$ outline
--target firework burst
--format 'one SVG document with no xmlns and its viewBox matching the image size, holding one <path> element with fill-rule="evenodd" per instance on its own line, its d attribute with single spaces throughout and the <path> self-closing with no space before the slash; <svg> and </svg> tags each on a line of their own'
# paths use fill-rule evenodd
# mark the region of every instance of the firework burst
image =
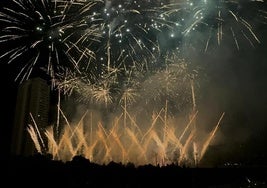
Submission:
<svg viewBox="0 0 267 188">
<path fill-rule="evenodd" d="M 195 48 L 198 42 L 204 42 L 204 51 L 208 50 L 213 43 L 221 44 L 224 38 L 231 38 L 238 50 L 241 46 L 241 42 L 246 41 L 253 46 L 261 41 L 254 31 L 253 22 L 259 18 L 261 23 L 265 23 L 267 14 L 264 8 L 265 0 L 227 1 L 192 0 L 174 1 L 162 1 L 158 0 L 152 1 L 111 1 L 107 0 L 103 1 L 59 0 L 12 0 L 9 5 L 2 8 L 0 13 L 1 29 L 0 43 L 5 47 L 0 57 L 9 63 L 17 62 L 19 71 L 17 79 L 26 80 L 34 70 L 42 67 L 53 79 L 60 66 L 68 67 L 76 71 L 81 71 L 90 74 L 91 79 L 97 79 L 113 69 L 122 69 L 126 71 L 136 66 L 156 67 L 162 64 L 167 53 L 174 49 L 189 45 Z M 243 11 L 251 8 L 249 12 Z"/>
<path fill-rule="evenodd" d="M 164 11 L 159 7 L 163 6 L 163 3 L 159 1 L 110 1 L 106 0 L 96 6 L 93 20 L 100 26 L 102 34 L 101 36 L 100 43 L 97 42 L 93 47 L 96 54 L 96 59 L 91 61 L 96 62 L 98 69 L 98 73 L 100 74 L 104 71 L 110 72 L 113 67 L 122 68 L 126 70 L 131 69 L 136 66 L 143 66 L 143 64 L 148 67 L 153 67 L 159 60 L 161 49 L 158 37 L 159 34 L 165 32 L 168 28 L 172 28 L 174 24 L 168 20 L 161 14 Z M 88 22 L 93 21 L 91 17 L 88 21 Z"/>
<path fill-rule="evenodd" d="M 43 68 L 53 79 L 55 74 L 60 66 L 69 67 L 77 70 L 81 55 L 79 55 L 78 61 L 74 56 L 81 53 L 86 57 L 92 56 L 93 54 L 86 46 L 82 47 L 76 43 L 77 37 L 81 35 L 81 31 L 83 27 L 79 18 L 81 18 L 86 8 L 93 6 L 93 3 L 85 4 L 80 1 L 66 1 L 62 0 L 58 1 L 48 0 L 40 0 L 36 1 L 28 0 L 12 0 L 9 5 L 3 8 L 0 14 L 0 19 L 2 24 L 2 28 L 0 40 L 1 44 L 6 46 L 2 53 L 1 58 L 8 58 L 8 63 L 14 62 L 17 63 L 20 70 L 16 79 L 20 78 L 21 81 L 29 78 L 34 69 Z M 94 27 L 95 26 L 90 27 L 86 24 L 86 36 L 96 36 L 97 32 Z"/>
<path fill-rule="evenodd" d="M 207 51 L 212 44 L 216 44 L 221 45 L 223 41 L 223 38 L 231 38 L 235 46 L 238 50 L 241 48 L 241 44 L 245 44 L 244 41 L 247 41 L 252 47 L 261 42 L 254 30 L 253 25 L 257 17 L 261 23 L 266 22 L 266 11 L 263 10 L 265 4 L 265 0 L 249 0 L 243 1 L 237 0 L 231 1 L 225 0 L 221 1 L 199 0 L 201 1 L 189 0 L 187 1 L 181 1 L 177 3 L 170 4 L 166 13 L 171 20 L 176 21 L 178 27 L 170 34 L 175 40 L 175 36 L 179 35 L 183 35 L 183 43 L 187 45 L 189 44 L 194 47 L 197 43 L 201 42 L 205 44 L 204 51 Z"/>
</svg>

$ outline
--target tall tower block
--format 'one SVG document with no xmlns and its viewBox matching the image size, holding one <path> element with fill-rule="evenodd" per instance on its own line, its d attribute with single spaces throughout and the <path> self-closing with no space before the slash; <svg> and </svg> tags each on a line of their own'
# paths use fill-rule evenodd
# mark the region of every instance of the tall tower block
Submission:
<svg viewBox="0 0 267 188">
<path fill-rule="evenodd" d="M 27 156 L 32 155 L 36 152 L 33 142 L 27 130 L 28 125 L 34 125 L 33 119 L 40 130 L 44 130 L 48 125 L 48 120 L 50 104 L 50 89 L 47 81 L 37 77 L 38 78 L 33 78 L 26 81 L 19 86 L 17 96 L 16 106 L 14 119 L 14 123 L 12 135 L 11 154 Z"/>
</svg>

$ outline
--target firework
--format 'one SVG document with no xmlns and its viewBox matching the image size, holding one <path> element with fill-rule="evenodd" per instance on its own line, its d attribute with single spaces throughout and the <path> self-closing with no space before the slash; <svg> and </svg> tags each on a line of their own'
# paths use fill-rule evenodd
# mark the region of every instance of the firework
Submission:
<svg viewBox="0 0 267 188">
<path fill-rule="evenodd" d="M 166 11 L 166 14 L 173 20 L 177 21 L 178 28 L 171 33 L 171 37 L 175 38 L 178 35 L 183 36 L 185 43 L 188 43 L 194 47 L 196 43 L 203 42 L 205 43 L 204 51 L 207 51 L 215 42 L 221 46 L 223 38 L 232 38 L 232 40 L 237 49 L 240 49 L 241 45 L 246 40 L 253 48 L 260 40 L 254 30 L 253 25 L 255 22 L 255 18 L 259 18 L 259 22 L 263 23 L 266 22 L 266 11 L 264 10 L 265 2 L 262 0 L 257 1 L 251 0 L 242 1 L 238 0 L 231 1 L 225 0 L 221 1 L 199 0 L 201 1 L 189 0 L 187 1 L 178 1 L 180 2 L 171 4 L 167 7 L 172 11 Z"/>
<path fill-rule="evenodd" d="M 26 80 L 37 69 L 45 70 L 52 79 L 53 84 L 60 94 L 77 97 L 78 101 L 109 115 L 110 119 L 105 118 L 94 120 L 91 112 L 89 127 L 85 122 L 84 116 L 77 125 L 71 125 L 60 109 L 60 97 L 58 101 L 58 123 L 60 113 L 66 121 L 66 125 L 60 135 L 57 124 L 57 134 L 53 133 L 53 128 L 47 129 L 45 133 L 48 140 L 48 152 L 51 152 L 54 158 L 68 160 L 74 156 L 81 153 L 94 162 L 105 163 L 112 160 L 124 163 L 130 161 L 138 164 L 151 163 L 164 165 L 170 162 L 176 162 L 180 165 L 189 161 L 195 165 L 201 160 L 217 130 L 223 114 L 215 128 L 204 143 L 197 140 L 196 111 L 196 97 L 198 93 L 198 70 L 183 58 L 179 48 L 186 47 L 197 47 L 199 41 L 204 43 L 204 51 L 208 50 L 214 44 L 221 45 L 225 38 L 230 38 L 238 50 L 244 40 L 254 47 L 260 40 L 255 33 L 251 17 L 256 16 L 266 21 L 266 11 L 257 6 L 264 5 L 264 0 L 231 1 L 191 0 L 174 1 L 148 0 L 138 1 L 126 0 L 91 0 L 87 1 L 77 0 L 11 0 L 12 4 L 1 9 L 0 16 L 1 29 L 0 44 L 8 46 L 1 53 L 0 58 L 9 63 L 14 63 L 18 65 L 19 73 L 16 79 Z M 173 118 L 178 113 L 189 110 L 189 122 L 179 128 Z M 28 129 L 31 136 L 39 152 L 43 152 L 36 126 Z M 254 8 L 245 13 L 244 9 Z"/>
<path fill-rule="evenodd" d="M 40 0 L 36 1 L 28 0 L 12 0 L 9 5 L 1 9 L 0 18 L 2 25 L 2 29 L 0 41 L 3 45 L 6 44 L 1 56 L 1 58 L 8 58 L 7 63 L 16 62 L 20 70 L 16 79 L 21 79 L 21 81 L 29 78 L 31 74 L 41 68 L 45 69 L 49 75 L 53 78 L 59 66 L 70 67 L 73 69 L 77 69 L 81 56 L 80 54 L 78 60 L 74 55 L 82 53 L 86 57 L 92 56 L 93 54 L 86 46 L 82 46 L 73 41 L 78 41 L 82 40 L 77 38 L 80 34 L 83 27 L 82 23 L 83 14 L 86 8 L 93 6 L 93 2 L 86 4 L 82 3 L 82 1 L 66 1 L 62 0 L 58 1 L 48 0 Z M 88 39 L 91 36 L 97 36 L 97 32 L 93 24 L 91 26 L 86 25 L 86 35 Z"/>
<path fill-rule="evenodd" d="M 75 155 L 82 155 L 90 160 L 99 164 L 106 164 L 112 161 L 124 164 L 131 162 L 138 166 L 139 165 L 149 164 L 165 166 L 165 165 L 174 163 L 180 165 L 192 166 L 197 165 L 204 155 L 211 140 L 214 137 L 223 116 L 221 117 L 214 130 L 207 136 L 207 140 L 203 143 L 197 140 L 197 129 L 191 128 L 187 130 L 189 134 L 182 139 L 180 135 L 189 126 L 178 125 L 174 117 L 168 116 L 166 119 L 164 111 L 167 113 L 167 107 L 164 108 L 155 117 L 153 115 L 149 125 L 137 126 L 140 122 L 135 120 L 128 112 L 126 117 L 130 120 L 124 128 L 123 124 L 125 123 L 121 120 L 122 115 L 114 118 L 105 129 L 100 120 L 94 120 L 95 124 L 91 125 L 91 123 L 87 124 L 85 120 L 86 113 L 76 125 L 70 124 L 65 116 L 66 124 L 62 130 L 60 138 L 56 139 L 53 133 L 53 129 L 49 128 L 45 129 L 46 140 L 48 140 L 48 150 L 45 151 L 40 149 L 41 145 L 38 141 L 38 139 L 34 139 L 35 140 L 38 151 L 47 152 L 52 154 L 53 158 L 57 160 L 70 161 Z M 38 138 L 38 129 L 30 126 L 28 130 L 31 135 L 33 135 L 32 138 Z M 197 155 L 197 145 L 201 150 L 201 155 Z M 88 122 L 92 122 L 93 120 L 89 118 Z M 191 119 L 188 124 L 193 121 Z M 192 149 L 194 153 L 190 153 Z"/>
<path fill-rule="evenodd" d="M 66 71 L 62 74 L 58 75 L 59 80 L 55 80 L 62 93 L 67 93 L 76 98 L 78 102 L 86 104 L 93 105 L 98 108 L 104 107 L 120 111 L 120 106 L 123 105 L 125 110 L 130 106 L 136 106 L 141 113 L 143 104 L 151 105 L 151 111 L 161 109 L 157 107 L 164 105 L 166 101 L 169 101 L 169 107 L 171 112 L 183 111 L 192 107 L 192 106 L 196 106 L 195 96 L 195 92 L 198 92 L 199 88 L 198 83 L 201 77 L 199 73 L 198 69 L 194 69 L 191 65 L 184 60 L 178 59 L 176 55 L 172 57 L 168 57 L 166 66 L 163 70 L 153 71 L 141 71 L 135 68 L 130 71 L 116 69 L 109 73 L 104 74 L 96 82 L 95 80 L 91 81 L 90 77 L 78 75 L 70 71 Z M 124 75 L 120 74 L 121 70 Z M 147 108 L 142 110 L 148 111 Z M 131 109 L 134 111 L 137 109 Z"/>
<path fill-rule="evenodd" d="M 159 56 L 160 52 L 157 36 L 158 32 L 162 32 L 160 28 L 168 25 L 169 23 L 165 19 L 160 17 L 160 9 L 156 8 L 162 5 L 156 1 L 152 2 L 144 1 L 140 2 L 136 1 L 105 1 L 97 7 L 95 20 L 97 20 L 102 32 L 101 42 L 95 45 L 96 57 L 97 62 L 100 62 L 100 72 L 103 71 L 102 67 L 108 67 L 105 71 L 109 72 L 113 68 L 118 68 L 123 67 L 124 69 L 128 69 L 132 67 L 145 62 L 151 65 L 156 61 Z"/>
<path fill-rule="evenodd" d="M 199 40 L 205 41 L 205 52 L 216 41 L 220 46 L 223 38 L 232 38 L 238 50 L 241 45 L 242 38 L 253 46 L 260 41 L 253 29 L 252 17 L 260 18 L 261 22 L 266 22 L 266 13 L 263 0 L 254 1 L 250 0 L 244 1 L 213 1 L 205 0 L 197 1 L 193 0 L 179 1 L 131 1 L 92 1 L 44 0 L 32 1 L 12 0 L 10 5 L 1 9 L 0 17 L 2 28 L 0 39 L 1 44 L 6 46 L 0 57 L 9 63 L 17 62 L 19 72 L 17 78 L 28 79 L 31 74 L 42 66 L 53 79 L 60 66 L 69 67 L 73 70 L 85 72 L 96 79 L 113 70 L 122 68 L 126 71 L 136 66 L 144 66 L 151 68 L 164 64 L 166 54 L 174 49 L 178 49 L 189 44 L 193 48 Z M 248 12 L 244 12 L 248 9 L 252 10 Z"/>
</svg>

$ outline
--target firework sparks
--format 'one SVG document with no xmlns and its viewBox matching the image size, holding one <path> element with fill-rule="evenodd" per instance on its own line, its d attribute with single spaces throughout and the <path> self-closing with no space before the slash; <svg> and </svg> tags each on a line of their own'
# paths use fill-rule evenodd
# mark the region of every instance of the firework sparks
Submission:
<svg viewBox="0 0 267 188">
<path fill-rule="evenodd" d="M 265 4 L 265 0 L 235 0 L 231 1 L 225 0 L 220 1 L 202 0 L 163 1 L 159 0 L 128 1 L 92 0 L 87 1 L 77 0 L 11 0 L 12 4 L 1 9 L 0 14 L 1 31 L 0 44 L 8 46 L 1 53 L 0 58 L 8 63 L 17 63 L 19 71 L 16 79 L 24 80 L 29 78 L 31 74 L 39 68 L 43 69 L 52 79 L 53 85 L 59 92 L 69 96 L 78 94 L 79 101 L 92 104 L 102 110 L 112 106 L 119 107 L 115 113 L 123 111 L 121 116 L 115 118 L 114 123 L 109 130 L 105 125 L 110 123 L 99 121 L 96 125 L 90 124 L 90 131 L 85 131 L 81 121 L 75 129 L 68 122 L 59 140 L 54 138 L 53 129 L 48 129 L 45 133 L 49 141 L 50 151 L 54 157 L 68 159 L 79 153 L 83 153 L 90 159 L 104 163 L 111 160 L 120 161 L 135 161 L 139 164 L 148 162 L 152 158 L 156 163 L 165 164 L 173 160 L 181 164 L 190 159 L 196 165 L 204 155 L 209 144 L 218 129 L 219 122 L 204 144 L 200 143 L 195 139 L 197 132 L 196 126 L 188 126 L 195 123 L 197 86 L 198 72 L 196 68 L 191 69 L 190 64 L 181 57 L 180 48 L 188 45 L 193 46 L 204 41 L 204 51 L 208 51 L 213 44 L 221 46 L 225 38 L 231 38 L 236 48 L 241 50 L 243 39 L 253 47 L 260 42 L 249 17 L 256 14 L 260 18 L 262 23 L 266 22 L 266 11 L 253 5 Z M 189 108 L 193 106 L 190 121 L 186 126 L 178 130 L 176 126 L 170 123 L 169 115 Z M 152 120 L 148 125 L 148 129 L 139 126 L 138 118 L 148 121 L 151 114 L 139 118 L 141 113 L 151 110 L 152 114 Z M 28 130 L 39 152 L 43 146 L 37 143 L 40 138 L 35 133 L 37 127 Z M 248 15 L 242 11 L 253 6 Z M 140 157 L 136 157 L 135 148 L 141 153 Z M 137 104 L 138 112 L 134 108 L 132 104 Z M 194 150 L 193 154 L 189 154 L 190 149 Z M 257 13 L 250 14 L 254 9 Z M 160 107 L 166 104 L 166 109 Z M 137 113 L 130 115 L 132 111 Z"/>
<path fill-rule="evenodd" d="M 110 86 L 109 88 L 108 84 L 104 83 L 104 85 L 101 85 L 97 87 L 93 90 L 93 97 L 97 103 L 101 103 L 105 104 L 106 108 L 108 104 L 112 103 L 112 98 L 110 90 Z"/>
<path fill-rule="evenodd" d="M 250 18 L 256 17 L 259 18 L 259 22 L 263 23 L 266 22 L 266 11 L 263 9 L 265 1 L 256 1 L 252 0 L 242 1 L 238 0 L 232 1 L 222 0 L 224 1 L 216 1 L 202 0 L 198 1 L 192 0 L 187 1 L 182 1 L 164 6 L 169 19 L 175 21 L 177 26 L 175 30 L 174 29 L 170 35 L 174 40 L 178 36 L 182 35 L 185 40 L 190 43 L 194 42 L 194 41 L 206 43 L 204 51 L 207 51 L 212 44 L 216 41 L 218 45 L 221 45 L 223 38 L 228 38 L 232 35 L 233 42 L 238 50 L 240 47 L 240 41 L 243 45 L 244 38 L 252 47 L 261 42 L 253 28 L 253 22 L 256 21 Z M 246 11 L 243 11 L 250 8 L 250 12 Z"/>
<path fill-rule="evenodd" d="M 103 126 L 101 122 L 96 122 L 96 126 L 87 125 L 84 120 L 86 113 L 76 125 L 71 125 L 65 117 L 66 123 L 59 139 L 55 139 L 52 128 L 48 128 L 45 132 L 48 142 L 48 152 L 52 154 L 54 159 L 68 161 L 78 154 L 82 155 L 96 163 L 102 164 L 109 163 L 110 161 L 126 163 L 131 162 L 137 165 L 149 164 L 160 165 L 162 166 L 173 163 L 184 164 L 190 166 L 197 165 L 204 155 L 212 137 L 214 136 L 218 127 L 218 123 L 206 141 L 203 143 L 193 138 L 197 135 L 197 129 L 191 129 L 188 136 L 185 137 L 185 141 L 180 141 L 179 136 L 184 128 L 176 124 L 172 124 L 171 122 L 175 122 L 169 115 L 166 120 L 163 116 L 164 113 L 159 112 L 156 117 L 152 117 L 150 124 L 147 129 L 143 127 L 139 127 L 137 121 L 127 124 L 127 128 L 124 127 L 120 117 L 115 117 L 114 123 L 105 128 Z M 36 139 L 39 130 L 31 126 L 28 130 L 31 135 L 35 135 L 33 139 L 38 150 L 43 152 L 39 139 Z M 200 156 L 197 155 L 197 145 L 203 147 Z M 85 130 L 93 128 L 92 133 Z M 132 116 L 130 120 L 134 121 Z M 223 116 L 218 120 L 221 121 Z M 189 152 L 193 150 L 192 154 Z M 166 129 L 166 123 L 168 124 Z"/>
<path fill-rule="evenodd" d="M 214 37 L 220 46 L 222 39 L 226 37 L 226 33 L 230 33 L 237 49 L 241 47 L 241 38 L 245 39 L 253 46 L 261 41 L 253 30 L 253 25 L 250 21 L 249 17 L 255 16 L 266 22 L 266 11 L 261 7 L 266 1 L 254 1 L 250 0 L 244 1 L 211 1 L 205 0 L 197 1 L 193 0 L 176 2 L 172 1 L 167 2 L 158 0 L 154 1 L 112 1 L 48 0 L 32 1 L 12 0 L 11 5 L 3 8 L 0 13 L 0 18 L 2 25 L 0 40 L 1 44 L 8 44 L 8 48 L 2 52 L 1 57 L 9 63 L 18 62 L 23 58 L 23 63 L 18 65 L 20 70 L 17 78 L 26 79 L 34 72 L 34 68 L 44 67 L 49 75 L 53 78 L 58 71 L 58 66 L 70 67 L 75 70 L 88 72 L 91 76 L 101 77 L 107 66 L 107 74 L 112 68 L 119 68 L 123 67 L 126 71 L 130 68 L 146 62 L 149 67 L 157 66 L 160 62 L 165 53 L 173 49 L 173 45 L 178 49 L 184 43 L 196 41 L 196 37 L 200 34 L 205 37 L 205 52 L 210 48 Z M 253 7 L 249 13 L 242 11 L 250 7 Z M 202 41 L 204 37 L 197 37 Z"/>
<path fill-rule="evenodd" d="M 42 67 L 46 69 L 47 73 L 53 78 L 59 66 L 65 66 L 77 69 L 79 61 L 72 55 L 78 52 L 86 53 L 87 56 L 91 56 L 92 52 L 87 47 L 81 48 L 75 43 L 72 42 L 79 33 L 79 31 L 82 27 L 79 23 L 78 18 L 82 16 L 84 3 L 80 1 L 54 1 L 46 0 L 34 1 L 28 0 L 24 1 L 20 0 L 13 0 L 9 6 L 2 8 L 0 15 L 0 19 L 3 24 L 2 34 L 0 38 L 0 42 L 4 44 L 8 44 L 7 48 L 2 52 L 1 58 L 7 57 L 8 59 L 7 63 L 13 63 L 11 62 L 22 63 L 17 66 L 21 68 L 16 78 L 22 81 L 29 78 L 34 69 Z M 87 26 L 86 32 L 88 36 L 93 36 L 97 35 L 95 29 Z"/>
</svg>

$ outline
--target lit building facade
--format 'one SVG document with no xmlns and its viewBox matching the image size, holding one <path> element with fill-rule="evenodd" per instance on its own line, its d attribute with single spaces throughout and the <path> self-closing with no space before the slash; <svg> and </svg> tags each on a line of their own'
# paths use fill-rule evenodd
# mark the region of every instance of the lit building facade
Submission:
<svg viewBox="0 0 267 188">
<path fill-rule="evenodd" d="M 11 149 L 11 153 L 17 155 L 22 155 L 27 156 L 32 155 L 36 152 L 34 144 L 27 130 L 28 125 L 36 125 L 41 132 L 48 126 L 50 103 L 50 89 L 47 81 L 37 77 L 38 78 L 33 78 L 26 81 L 20 85 L 18 89 L 16 106 L 14 120 Z"/>
</svg>

